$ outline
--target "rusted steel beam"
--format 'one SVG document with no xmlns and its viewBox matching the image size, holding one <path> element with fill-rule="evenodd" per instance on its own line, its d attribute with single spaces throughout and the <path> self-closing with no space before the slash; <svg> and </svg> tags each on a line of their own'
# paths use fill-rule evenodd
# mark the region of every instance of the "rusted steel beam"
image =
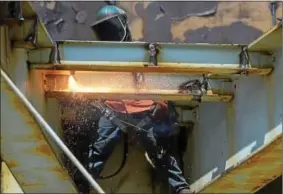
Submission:
<svg viewBox="0 0 283 194">
<path fill-rule="evenodd" d="M 31 68 L 40 69 L 95 71 L 109 71 L 132 72 L 147 72 L 193 74 L 226 74 L 231 75 L 236 74 L 240 74 L 244 71 L 240 66 L 239 55 L 241 51 L 241 45 L 222 45 L 200 44 L 186 44 L 156 43 L 157 55 L 156 54 L 157 65 L 151 63 L 151 56 L 148 48 L 151 43 L 137 42 L 107 42 L 85 41 L 64 41 L 62 42 L 57 42 L 58 46 L 58 50 L 46 49 L 38 49 L 30 52 L 28 60 Z M 249 59 L 250 67 L 247 71 L 252 74 L 266 75 L 271 72 L 272 58 L 269 54 L 265 54 L 256 52 L 249 52 Z M 53 62 L 50 57 L 54 53 L 58 54 L 57 63 Z"/>
<path fill-rule="evenodd" d="M 249 44 L 248 46 L 248 50 L 250 51 L 263 52 L 272 52 L 277 50 L 278 49 L 282 48 L 282 22 L 276 25 L 257 39 Z"/>
<path fill-rule="evenodd" d="M 111 99 L 115 100 L 124 99 L 147 100 L 149 99 L 156 100 L 177 101 L 190 101 L 194 99 L 193 95 L 181 94 L 176 91 L 164 91 L 160 90 L 162 91 L 155 91 L 137 92 L 139 93 L 133 92 L 118 91 L 108 92 L 75 92 L 75 93 L 67 91 L 52 91 L 46 92 L 46 96 L 49 97 L 62 99 L 71 98 L 75 98 L 80 99 L 82 96 L 87 99 L 96 99 L 100 98 L 105 99 Z M 202 101 L 209 102 L 228 102 L 232 100 L 233 99 L 233 95 L 224 95 L 213 94 L 209 95 L 205 95 L 201 97 Z"/>
<path fill-rule="evenodd" d="M 60 164 L 53 151 L 45 138 L 45 134 L 41 130 L 40 126 L 35 120 L 19 98 L 11 89 L 1 76 L 1 158 L 7 165 L 25 193 L 46 193 L 47 191 L 51 193 L 77 193 L 70 177 Z"/>
<path fill-rule="evenodd" d="M 217 68 L 211 64 L 203 65 L 205 64 L 198 65 L 194 64 L 184 63 L 176 65 L 175 63 L 159 63 L 159 66 L 155 67 L 144 67 L 144 62 L 106 62 L 99 61 L 95 62 L 76 62 L 72 64 L 74 62 L 63 62 L 60 64 L 35 64 L 31 65 L 31 69 L 50 70 L 63 70 L 86 71 L 97 71 L 120 72 L 143 72 L 166 73 L 192 74 L 200 75 L 204 74 L 217 75 L 230 75 L 239 74 L 242 70 L 241 68 L 232 66 L 221 67 L 220 64 Z M 272 68 L 251 68 L 246 71 L 251 75 L 267 75 L 272 72 Z"/>
<path fill-rule="evenodd" d="M 70 83 L 70 72 L 65 74 L 59 71 L 53 71 L 51 75 L 49 70 L 43 78 L 45 84 L 46 96 L 53 97 L 63 98 L 72 96 L 75 97 L 79 94 L 83 94 L 87 98 L 94 98 L 119 99 L 158 99 L 180 101 L 190 101 L 193 97 L 189 90 L 187 93 L 180 93 L 179 86 L 183 83 L 195 79 L 202 81 L 202 77 L 200 76 L 177 75 L 167 74 L 147 73 L 143 74 L 143 81 L 137 86 L 131 73 L 95 72 L 76 72 L 73 74 L 75 83 Z M 233 90 L 231 82 L 223 80 L 210 80 L 209 83 L 210 87 L 208 93 L 202 97 L 202 101 L 218 101 L 229 102 L 233 97 Z M 77 95 L 73 96 L 74 91 Z"/>
<path fill-rule="evenodd" d="M 243 162 L 233 169 L 229 170 L 217 180 L 210 185 L 204 189 L 199 193 L 254 193 L 265 185 L 269 183 L 276 178 L 282 175 L 282 134 L 280 136 L 264 148 Z"/>
</svg>

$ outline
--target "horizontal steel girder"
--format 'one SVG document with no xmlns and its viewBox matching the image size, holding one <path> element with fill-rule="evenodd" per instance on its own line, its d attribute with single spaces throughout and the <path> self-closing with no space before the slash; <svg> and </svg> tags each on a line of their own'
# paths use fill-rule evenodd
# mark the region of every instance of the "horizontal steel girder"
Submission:
<svg viewBox="0 0 283 194">
<path fill-rule="evenodd" d="M 77 193 L 72 181 L 67 172 L 61 165 L 55 155 L 51 147 L 46 140 L 45 135 L 41 130 L 40 126 L 36 121 L 17 95 L 13 91 L 1 75 L 1 159 L 5 161 L 10 170 L 25 193 L 43 193 L 47 192 L 54 193 Z"/>
<path fill-rule="evenodd" d="M 75 91 L 78 94 L 82 94 L 88 98 L 124 99 L 158 99 L 180 101 L 190 101 L 193 96 L 189 93 L 183 94 L 179 92 L 179 86 L 183 83 L 193 79 L 200 79 L 202 82 L 202 76 L 194 76 L 170 74 L 144 73 L 143 76 L 143 82 L 137 86 L 132 73 L 118 72 L 75 72 L 74 76 L 76 83 L 80 85 L 74 89 L 69 88 L 69 74 L 65 74 L 60 71 L 46 71 L 44 79 L 46 91 L 48 96 L 57 97 L 73 96 Z M 231 100 L 233 96 L 233 91 L 231 82 L 220 80 L 210 80 L 209 82 L 212 94 L 208 92 L 208 94 L 202 97 L 202 101 L 220 101 L 227 102 Z"/>
<path fill-rule="evenodd" d="M 32 68 L 39 69 L 46 69 L 88 71 L 110 71 L 133 72 L 148 72 L 171 73 L 200 74 L 214 74 L 212 75 L 225 74 L 231 75 L 240 73 L 244 70 L 239 67 L 239 56 L 241 49 L 241 45 L 222 45 L 200 44 L 183 44 L 161 43 L 157 44 L 158 51 L 157 58 L 158 63 L 157 66 L 149 66 L 149 54 L 148 47 L 149 43 L 137 42 L 106 42 L 84 41 L 64 41 L 58 43 L 58 63 L 54 63 L 51 59 L 52 53 L 52 49 L 37 49 L 29 52 L 28 60 Z M 272 59 L 270 55 L 257 52 L 249 52 L 251 67 L 247 70 L 251 74 L 265 75 L 271 73 Z"/>
</svg>

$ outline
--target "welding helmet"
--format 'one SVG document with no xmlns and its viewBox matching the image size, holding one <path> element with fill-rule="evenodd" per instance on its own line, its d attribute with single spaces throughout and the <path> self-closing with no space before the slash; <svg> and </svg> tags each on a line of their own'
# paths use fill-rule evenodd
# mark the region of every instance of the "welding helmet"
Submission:
<svg viewBox="0 0 283 194">
<path fill-rule="evenodd" d="M 125 11 L 113 5 L 107 5 L 100 9 L 97 14 L 97 18 L 96 22 L 91 25 L 91 27 L 94 32 L 100 41 L 131 41 L 131 36 L 130 31 L 128 25 L 128 20 Z"/>
</svg>

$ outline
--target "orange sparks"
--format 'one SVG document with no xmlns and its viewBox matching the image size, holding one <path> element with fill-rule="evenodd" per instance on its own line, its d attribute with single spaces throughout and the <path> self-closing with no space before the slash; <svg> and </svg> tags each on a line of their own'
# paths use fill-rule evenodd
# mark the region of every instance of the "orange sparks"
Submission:
<svg viewBox="0 0 283 194">
<path fill-rule="evenodd" d="M 68 81 L 68 86 L 69 91 L 76 92 L 87 92 L 85 93 L 92 92 L 96 92 L 100 93 L 99 92 L 103 93 L 105 92 L 109 92 L 112 90 L 108 88 L 99 87 L 101 88 L 93 87 L 86 87 L 81 85 L 77 83 L 76 78 L 75 80 L 74 76 L 70 75 Z"/>
</svg>

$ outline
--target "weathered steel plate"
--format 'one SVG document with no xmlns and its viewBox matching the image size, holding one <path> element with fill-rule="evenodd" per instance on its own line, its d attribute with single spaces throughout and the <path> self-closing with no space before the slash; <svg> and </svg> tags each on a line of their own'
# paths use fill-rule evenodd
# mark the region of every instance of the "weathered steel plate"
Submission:
<svg viewBox="0 0 283 194">
<path fill-rule="evenodd" d="M 276 50 L 282 48 L 282 23 L 283 22 L 279 23 L 272 28 L 262 36 L 261 36 L 257 39 L 249 44 L 248 46 L 248 50 L 251 51 L 255 51 L 260 52 L 258 51 L 265 52 L 271 52 Z"/>
<path fill-rule="evenodd" d="M 73 183 L 67 173 L 60 164 L 47 141 L 40 127 L 26 108 L 21 101 L 1 77 L 1 159 L 6 162 L 7 165 L 15 177 L 22 189 L 26 193 L 46 193 L 47 191 L 51 193 L 77 193 Z"/>
<path fill-rule="evenodd" d="M 213 183 L 201 191 L 200 193 L 253 193 L 281 175 L 282 175 L 282 134 L 279 137 L 263 149 L 256 153 L 250 158 L 246 160 L 241 164 L 234 169 L 232 169 Z"/>
<path fill-rule="evenodd" d="M 15 178 L 7 166 L 5 162 L 1 162 L 1 193 L 19 193 L 23 194 L 23 192 L 16 180 Z"/>
<path fill-rule="evenodd" d="M 11 25 L 10 30 L 10 34 L 11 38 L 14 42 L 14 47 L 23 48 L 32 48 L 32 49 L 36 47 L 47 48 L 52 48 L 53 46 L 53 41 L 51 37 L 41 19 L 34 10 L 31 5 L 29 1 L 23 1 L 22 4 L 23 8 L 22 13 L 23 11 L 23 16 L 25 19 L 22 24 L 17 24 Z M 25 43 L 25 39 L 34 31 L 32 30 L 35 30 L 36 41 L 35 45 L 31 45 L 26 42 Z M 37 17 L 38 21 L 38 25 L 34 28 L 34 24 Z"/>
</svg>

